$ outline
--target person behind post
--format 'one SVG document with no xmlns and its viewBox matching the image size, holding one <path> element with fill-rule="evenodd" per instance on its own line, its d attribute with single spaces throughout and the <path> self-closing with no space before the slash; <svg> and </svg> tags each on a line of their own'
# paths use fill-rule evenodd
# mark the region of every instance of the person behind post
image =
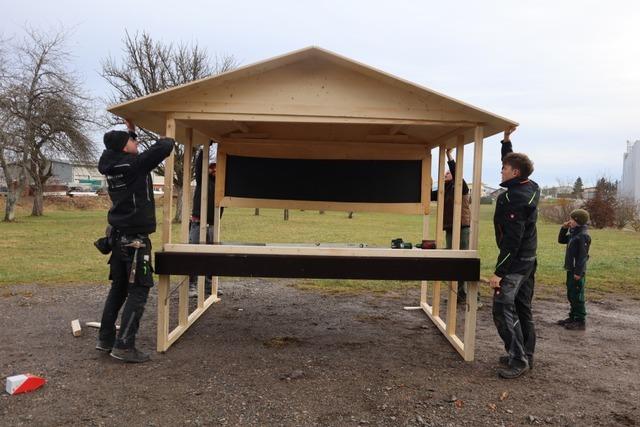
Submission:
<svg viewBox="0 0 640 427">
<path fill-rule="evenodd" d="M 129 131 L 112 131 L 105 133 L 103 140 L 106 148 L 100 157 L 98 169 L 107 178 L 108 190 L 112 205 L 108 213 L 108 223 L 112 227 L 109 236 L 112 252 L 109 260 L 111 287 L 104 306 L 96 349 L 105 352 L 109 352 L 112 357 L 127 362 L 144 362 L 149 360 L 149 355 L 137 349 L 135 340 L 150 288 L 154 286 L 151 261 L 151 242 L 148 236 L 156 230 L 155 203 L 151 176 L 150 172 L 169 156 L 174 146 L 174 139 L 163 137 L 139 155 L 134 124 L 129 120 L 125 120 Z M 121 308 L 123 307 L 120 330 L 116 337 L 115 323 Z"/>
<path fill-rule="evenodd" d="M 203 151 L 201 147 L 196 157 L 194 170 L 195 174 L 196 186 L 193 198 L 192 211 L 190 222 L 189 235 L 189 244 L 200 244 L 201 202 L 202 174 Z M 206 244 L 213 244 L 213 228 L 215 215 L 214 208 L 214 203 L 216 168 L 216 162 L 210 162 L 208 169 L 208 177 L 207 198 L 206 197 L 207 208 Z M 189 297 L 197 297 L 197 276 L 189 276 Z M 205 276 L 205 292 L 210 294 L 212 280 L 211 276 Z M 220 217 L 222 217 L 224 207 L 221 208 Z"/>
<path fill-rule="evenodd" d="M 446 235 L 446 245 L 447 249 L 452 249 L 453 231 L 453 221 L 454 199 L 456 164 L 451 154 L 451 149 L 447 149 L 446 153 L 448 160 L 448 165 L 449 169 L 446 173 L 444 179 L 445 183 L 444 188 L 444 206 L 443 225 Z M 461 229 L 460 230 L 460 249 L 465 250 L 469 248 L 470 225 L 471 214 L 470 205 L 469 187 L 463 178 L 462 183 Z M 457 294 L 457 298 L 458 302 L 466 302 L 466 285 L 464 281 L 458 281 Z M 438 189 L 431 191 L 431 201 L 437 201 L 438 195 Z"/>
<path fill-rule="evenodd" d="M 568 318 L 558 321 L 558 324 L 570 330 L 586 330 L 585 286 L 587 262 L 589 258 L 589 252 L 591 241 L 586 225 L 589 220 L 589 213 L 582 209 L 576 209 L 570 213 L 570 219 L 561 226 L 558 238 L 559 244 L 566 244 L 564 267 L 566 271 L 566 278 L 567 298 L 570 304 L 570 310 Z"/>
<path fill-rule="evenodd" d="M 535 283 L 537 240 L 536 224 L 538 211 L 537 207 L 540 194 L 539 186 L 529 178 L 534 169 L 531 161 L 525 154 L 513 152 L 510 135 L 516 128 L 512 128 L 505 131 L 501 149 L 502 159 L 501 184 L 506 190 L 497 198 L 494 220 L 495 236 L 499 253 L 494 273 L 490 280 L 490 286 L 494 289 L 493 308 L 493 319 L 508 355 L 500 357 L 498 362 L 505 367 L 498 371 L 499 376 L 506 379 L 517 378 L 533 367 L 536 336 L 531 307 Z"/>
</svg>

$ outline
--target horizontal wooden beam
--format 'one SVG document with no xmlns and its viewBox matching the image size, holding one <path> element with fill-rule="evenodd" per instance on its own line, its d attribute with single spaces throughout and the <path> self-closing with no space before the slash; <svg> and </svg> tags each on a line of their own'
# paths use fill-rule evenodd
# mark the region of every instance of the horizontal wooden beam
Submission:
<svg viewBox="0 0 640 427">
<path fill-rule="evenodd" d="M 479 258 L 478 252 L 474 250 L 464 250 L 430 249 L 426 250 L 416 249 L 410 249 L 373 248 L 367 247 L 362 248 L 342 247 L 320 247 L 310 244 L 306 246 L 294 245 L 288 246 L 284 244 L 276 246 L 269 246 L 265 244 L 217 244 L 211 245 L 189 244 L 172 244 L 164 245 L 164 252 L 201 253 L 234 254 L 259 255 L 263 254 L 276 255 L 336 256 L 394 257 L 415 258 L 445 258 L 449 257 L 464 258 Z"/>
<path fill-rule="evenodd" d="M 322 159 L 367 160 L 419 160 L 427 157 L 427 148 L 422 145 L 407 143 L 380 142 L 374 143 L 355 142 L 346 141 L 342 142 L 320 141 L 274 140 L 229 139 L 224 138 L 219 141 L 218 152 L 232 155 L 277 158 Z"/>
<path fill-rule="evenodd" d="M 220 113 L 198 112 L 177 112 L 172 114 L 176 120 L 221 121 L 264 122 L 312 123 L 358 124 L 412 125 L 433 126 L 472 127 L 479 125 L 479 122 L 467 121 L 428 120 L 414 119 L 407 119 L 376 117 L 338 116 L 299 115 L 289 114 L 264 114 L 242 113 Z"/>
<path fill-rule="evenodd" d="M 412 214 L 423 214 L 422 203 L 360 203 L 338 202 L 316 201 L 292 200 L 264 199 L 259 199 L 235 197 L 227 197 L 222 198 L 219 206 L 226 207 L 261 208 L 286 209 L 319 210 L 346 212 L 368 212 L 395 213 L 411 215 Z"/>
</svg>

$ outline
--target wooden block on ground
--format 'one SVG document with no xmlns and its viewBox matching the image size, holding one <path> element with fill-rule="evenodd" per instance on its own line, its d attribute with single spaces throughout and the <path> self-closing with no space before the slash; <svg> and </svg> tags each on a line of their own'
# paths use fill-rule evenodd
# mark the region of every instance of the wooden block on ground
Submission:
<svg viewBox="0 0 640 427">
<path fill-rule="evenodd" d="M 72 320 L 71 324 L 73 336 L 77 337 L 81 336 L 82 332 L 82 330 L 80 324 L 79 319 L 74 319 L 76 320 Z"/>
</svg>

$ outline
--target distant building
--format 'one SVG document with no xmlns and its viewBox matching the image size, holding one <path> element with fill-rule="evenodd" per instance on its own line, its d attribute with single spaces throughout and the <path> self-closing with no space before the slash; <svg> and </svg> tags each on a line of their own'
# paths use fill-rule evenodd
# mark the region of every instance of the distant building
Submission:
<svg viewBox="0 0 640 427">
<path fill-rule="evenodd" d="M 589 200 L 595 198 L 596 191 L 596 187 L 584 187 L 582 193 L 582 199 L 585 200 Z"/>
<path fill-rule="evenodd" d="M 47 186 L 54 186 L 56 185 L 69 187 L 69 189 L 78 187 L 94 191 L 98 189 L 106 186 L 106 178 L 97 170 L 97 164 L 93 163 L 64 160 L 51 160 L 52 176 L 47 182 Z"/>
<path fill-rule="evenodd" d="M 619 186 L 619 196 L 632 199 L 636 202 L 640 202 L 640 140 L 636 140 L 635 142 L 627 141 L 627 150 L 623 156 L 623 167 L 622 180 Z"/>
</svg>

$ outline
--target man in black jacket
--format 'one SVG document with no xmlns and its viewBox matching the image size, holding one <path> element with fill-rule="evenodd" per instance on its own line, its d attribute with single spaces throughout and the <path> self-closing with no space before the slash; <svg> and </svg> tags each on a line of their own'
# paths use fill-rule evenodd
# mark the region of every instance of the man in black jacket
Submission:
<svg viewBox="0 0 640 427">
<path fill-rule="evenodd" d="M 193 206 L 190 220 L 189 239 L 189 244 L 196 244 L 200 242 L 201 204 L 202 171 L 203 155 L 203 151 L 201 148 L 196 156 L 195 165 L 195 174 L 196 186 L 193 199 Z M 207 206 L 207 214 L 206 243 L 209 244 L 213 243 L 213 228 L 215 215 L 214 208 L 214 200 L 216 180 L 216 162 L 210 162 L 208 168 L 208 175 L 207 196 L 206 200 Z M 197 297 L 197 276 L 190 276 L 189 281 L 189 297 Z M 211 293 L 211 276 L 205 276 L 205 292 Z M 222 217 L 224 208 L 221 208 L 220 217 Z"/>
<path fill-rule="evenodd" d="M 494 229 L 499 252 L 494 274 L 490 280 L 490 286 L 494 289 L 493 316 L 498 332 L 504 343 L 508 356 L 500 357 L 500 363 L 507 366 L 498 372 L 500 377 L 509 379 L 519 377 L 532 367 L 536 338 L 531 307 L 535 281 L 537 241 L 537 207 L 540 195 L 539 186 L 529 178 L 533 170 L 533 164 L 525 154 L 513 152 L 510 136 L 515 128 L 505 131 L 501 149 L 502 159 L 502 181 L 500 185 L 507 190 L 498 197 L 494 217 Z"/>
<path fill-rule="evenodd" d="M 111 287 L 104 307 L 96 350 L 110 352 L 112 357 L 127 362 L 144 362 L 149 360 L 149 355 L 138 350 L 135 346 L 135 338 L 147 299 L 150 288 L 154 285 L 150 258 L 151 254 L 151 242 L 148 235 L 156 231 L 155 204 L 151 176 L 150 172 L 160 164 L 170 154 L 175 142 L 171 138 L 163 138 L 139 155 L 134 124 L 126 119 L 128 131 L 109 131 L 104 136 L 105 149 L 100 157 L 98 170 L 107 177 L 108 189 L 112 204 L 108 214 L 108 221 L 112 228 L 110 237 L 112 249 L 112 254 L 109 260 Z M 120 331 L 116 338 L 115 323 L 119 312 L 123 306 Z"/>
</svg>

